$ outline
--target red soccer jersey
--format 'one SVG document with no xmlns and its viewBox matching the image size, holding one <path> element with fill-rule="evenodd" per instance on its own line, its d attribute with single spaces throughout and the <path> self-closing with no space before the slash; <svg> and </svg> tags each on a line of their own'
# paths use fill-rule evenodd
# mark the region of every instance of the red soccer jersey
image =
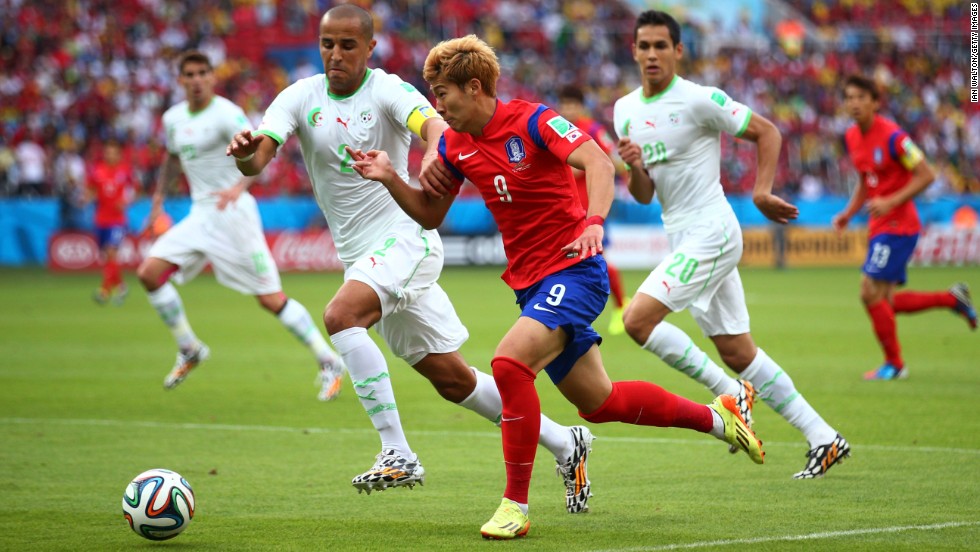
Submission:
<svg viewBox="0 0 980 552">
<path fill-rule="evenodd" d="M 584 117 L 572 122 L 576 127 L 584 131 L 591 136 L 605 153 L 609 154 L 613 151 L 614 145 L 608 133 L 602 124 L 588 117 Z M 589 203 L 587 190 L 586 179 L 584 171 L 573 171 L 574 176 L 579 197 L 582 205 L 587 212 Z"/>
<path fill-rule="evenodd" d="M 129 202 L 133 189 L 133 175 L 129 164 L 121 163 L 114 166 L 99 161 L 93 168 L 89 180 L 89 186 L 95 194 L 96 209 L 94 222 L 97 227 L 105 227 L 126 224 L 125 208 Z"/>
<path fill-rule="evenodd" d="M 887 196 L 898 191 L 909 183 L 912 169 L 923 160 L 923 154 L 906 133 L 892 121 L 876 114 L 869 132 L 865 133 L 856 125 L 849 128 L 845 135 L 845 144 L 852 161 L 860 175 L 862 184 L 866 187 L 868 198 Z M 921 226 L 914 202 L 909 200 L 880 217 L 872 217 L 869 222 L 869 237 L 884 234 L 912 235 L 920 232 Z"/>
<path fill-rule="evenodd" d="M 440 140 L 439 151 L 443 161 L 457 178 L 456 194 L 463 179 L 469 179 L 482 195 L 501 233 L 508 265 L 501 278 L 514 290 L 527 288 L 548 275 L 579 262 L 580 258 L 567 258 L 560 249 L 579 237 L 585 226 L 585 211 L 579 201 L 570 167 L 566 163 L 568 155 L 591 137 L 545 106 L 518 100 L 505 103 L 498 100 L 495 112 L 484 128 L 482 137 L 447 129 Z"/>
</svg>

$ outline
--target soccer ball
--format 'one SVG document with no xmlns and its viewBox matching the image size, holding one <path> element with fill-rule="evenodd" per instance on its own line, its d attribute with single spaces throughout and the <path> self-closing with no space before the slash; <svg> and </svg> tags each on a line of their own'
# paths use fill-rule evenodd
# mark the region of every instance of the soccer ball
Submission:
<svg viewBox="0 0 980 552">
<path fill-rule="evenodd" d="M 195 496 L 189 483 L 178 473 L 164 469 L 153 469 L 144 472 L 135 477 L 126 488 L 122 501 L 123 513 L 133 531 L 142 537 L 152 540 L 165 540 L 175 537 L 188 527 L 193 517 L 195 506 Z"/>
</svg>

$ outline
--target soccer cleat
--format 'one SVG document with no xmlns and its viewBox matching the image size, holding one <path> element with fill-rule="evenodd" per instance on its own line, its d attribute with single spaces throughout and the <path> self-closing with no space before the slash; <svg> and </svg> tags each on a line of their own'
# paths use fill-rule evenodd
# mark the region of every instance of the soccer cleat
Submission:
<svg viewBox="0 0 980 552">
<path fill-rule="evenodd" d="M 394 449 L 384 450 L 377 455 L 375 464 L 367 471 L 353 478 L 352 485 L 358 489 L 358 493 L 365 491 L 370 494 L 372 490 L 382 491 L 390 487 L 400 487 L 405 486 L 412 488 L 417 484 L 424 485 L 424 469 L 416 456 L 414 460 L 409 460 L 396 454 Z"/>
<path fill-rule="evenodd" d="M 741 415 L 747 427 L 752 428 L 753 424 L 752 411 L 756 394 L 754 387 L 748 380 L 737 380 L 739 385 L 739 392 L 734 396 Z M 729 445 L 729 452 L 734 455 L 740 450 L 736 445 Z"/>
<path fill-rule="evenodd" d="M 796 479 L 805 479 L 818 478 L 824 476 L 829 469 L 836 464 L 843 462 L 843 459 L 850 456 L 850 447 L 847 441 L 838 433 L 831 443 L 815 447 L 809 451 L 806 455 L 808 459 L 804 469 L 793 476 Z"/>
<path fill-rule="evenodd" d="M 503 498 L 500 505 L 491 519 L 481 527 L 481 533 L 484 539 L 507 540 L 524 536 L 529 532 L 530 524 L 528 516 L 524 514 L 517 503 L 507 498 Z"/>
<path fill-rule="evenodd" d="M 724 423 L 725 441 L 736 446 L 747 453 L 756 464 L 763 464 L 765 454 L 762 448 L 762 443 L 745 423 L 741 415 L 735 398 L 731 395 L 720 395 L 708 406 L 720 415 Z"/>
<path fill-rule="evenodd" d="M 863 376 L 864 380 L 886 380 L 907 379 L 909 375 L 908 367 L 897 368 L 890 363 L 885 363 L 879 368 L 865 372 Z"/>
<path fill-rule="evenodd" d="M 592 495 L 587 470 L 587 463 L 594 437 L 586 426 L 575 426 L 570 428 L 574 445 L 572 454 L 568 461 L 556 464 L 556 471 L 563 480 L 566 487 L 566 508 L 569 513 L 583 513 L 588 512 L 588 500 Z"/>
<path fill-rule="evenodd" d="M 963 316 L 972 330 L 976 330 L 978 325 L 978 318 L 977 313 L 972 303 L 969 287 L 966 283 L 960 282 L 950 287 L 949 291 L 956 300 L 956 305 L 953 310 Z"/>
<path fill-rule="evenodd" d="M 187 352 L 181 351 L 177 353 L 176 360 L 174 366 L 164 380 L 164 389 L 173 389 L 183 381 L 196 366 L 210 357 L 210 350 L 208 346 L 201 342 L 196 350 L 192 352 Z"/>
<path fill-rule="evenodd" d="M 321 401 L 330 401 L 336 398 L 340 394 L 342 386 L 342 380 L 345 369 L 343 362 L 337 357 L 329 361 L 321 363 L 321 368 L 318 374 L 316 382 L 321 388 L 316 398 Z"/>
</svg>

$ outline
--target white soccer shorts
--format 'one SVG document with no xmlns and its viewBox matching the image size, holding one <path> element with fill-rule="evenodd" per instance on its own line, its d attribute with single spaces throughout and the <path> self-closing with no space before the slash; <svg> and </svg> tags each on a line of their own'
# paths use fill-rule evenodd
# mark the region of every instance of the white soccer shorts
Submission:
<svg viewBox="0 0 980 552">
<path fill-rule="evenodd" d="M 705 336 L 738 335 L 750 332 L 749 316 L 745 301 L 744 290 L 737 268 L 743 249 L 741 230 L 733 212 L 725 216 L 715 217 L 695 224 L 668 236 L 671 252 L 650 274 L 637 290 L 658 300 L 675 313 L 688 308 Z"/>
<path fill-rule="evenodd" d="M 175 282 L 182 284 L 193 280 L 208 263 L 212 265 L 217 281 L 228 288 L 250 295 L 263 295 L 281 292 L 282 288 L 278 269 L 266 242 L 256 202 L 252 195 L 245 193 L 233 204 L 220 211 L 209 205 L 193 205 L 190 213 L 155 242 L 147 255 L 179 265 L 180 269 L 174 276 Z"/>
<path fill-rule="evenodd" d="M 355 280 L 367 284 L 377 293 L 382 305 L 382 319 L 375 327 L 395 355 L 403 359 L 410 365 L 415 365 L 430 353 L 447 353 L 457 351 L 468 338 L 468 331 L 459 319 L 449 298 L 437 282 L 443 266 L 443 249 L 441 239 L 436 231 L 423 230 L 417 223 L 410 221 L 394 225 L 376 243 L 373 249 L 346 269 L 345 280 Z"/>
</svg>

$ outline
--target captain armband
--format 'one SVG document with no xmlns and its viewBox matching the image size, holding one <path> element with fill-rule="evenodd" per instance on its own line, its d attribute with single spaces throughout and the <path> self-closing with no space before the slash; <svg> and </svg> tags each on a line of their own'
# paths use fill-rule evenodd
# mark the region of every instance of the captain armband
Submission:
<svg viewBox="0 0 980 552">
<path fill-rule="evenodd" d="M 406 123 L 408 129 L 417 136 L 423 139 L 425 138 L 421 136 L 421 130 L 425 121 L 432 118 L 441 118 L 432 106 L 425 105 L 414 109 L 410 114 Z"/>
</svg>

